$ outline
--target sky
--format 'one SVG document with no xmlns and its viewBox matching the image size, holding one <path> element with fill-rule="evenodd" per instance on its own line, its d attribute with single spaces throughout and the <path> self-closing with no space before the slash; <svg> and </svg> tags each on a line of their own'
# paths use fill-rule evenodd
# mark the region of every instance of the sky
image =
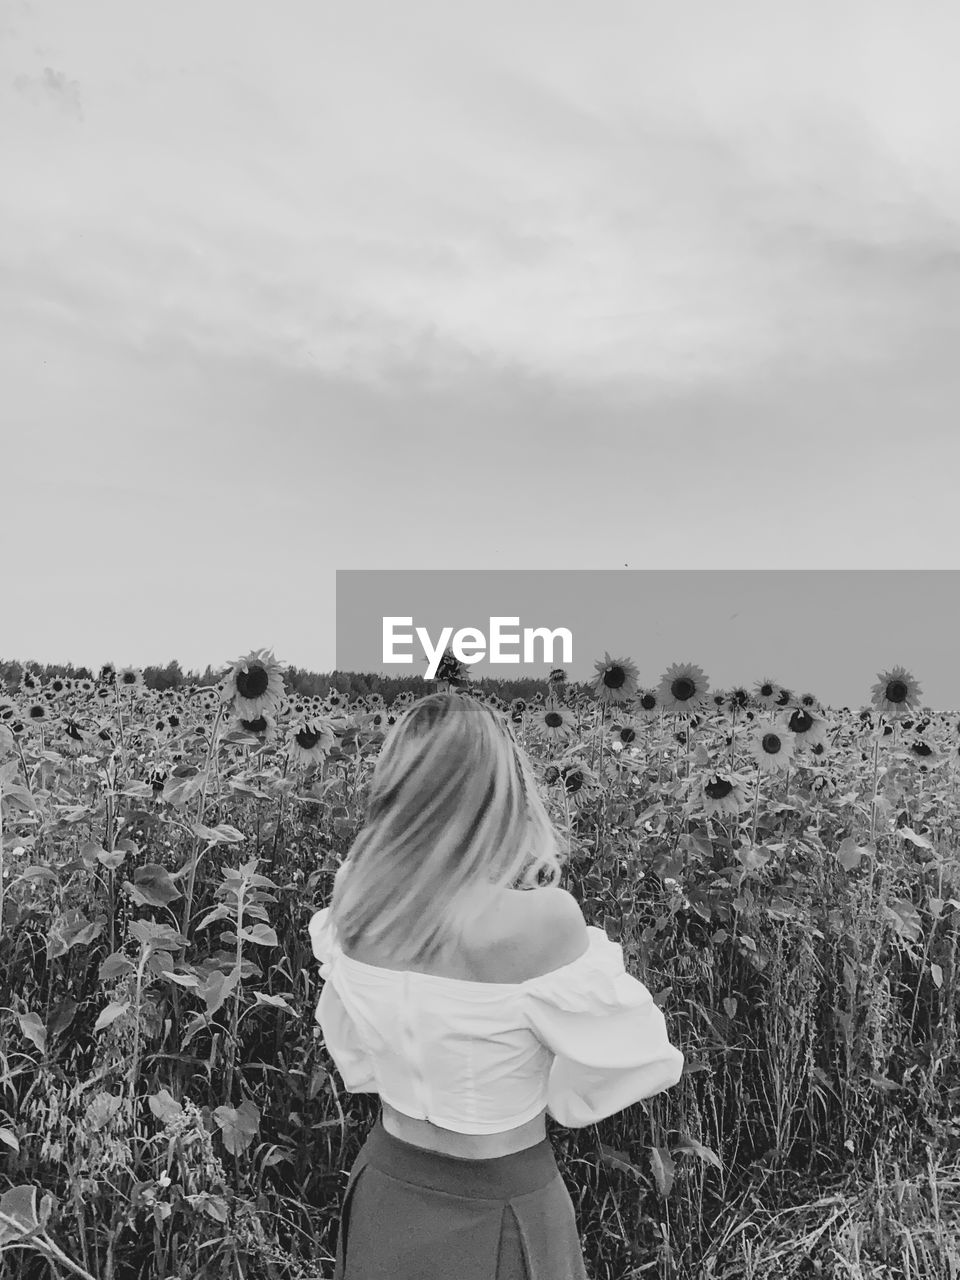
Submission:
<svg viewBox="0 0 960 1280">
<path fill-rule="evenodd" d="M 951 2 L 660 3 L 573 0 L 305 3 L 0 0 L 0 361 L 0 489 L 5 531 L 0 613 L 0 658 L 214 666 L 262 644 L 301 667 L 334 666 L 336 569 L 957 569 L 956 477 L 960 472 L 960 81 L 955 74 L 960 8 Z M 869 611 L 843 642 L 856 646 L 877 627 Z"/>
<path fill-rule="evenodd" d="M 338 571 L 336 586 L 336 669 L 404 676 L 432 674 L 427 661 L 456 646 L 458 631 L 470 629 L 463 652 L 469 679 L 532 676 L 542 679 L 560 665 L 572 681 L 592 681 L 608 658 L 633 662 L 640 689 L 656 688 L 667 671 L 689 663 L 697 666 L 711 693 L 773 681 L 798 696 L 811 693 L 826 706 L 860 708 L 870 703 L 875 685 L 884 684 L 900 665 L 920 684 L 919 705 L 942 711 L 960 711 L 960 665 L 957 661 L 957 636 L 960 632 L 960 570 L 635 570 L 487 571 Z M 531 637 L 531 662 L 525 662 L 524 637 L 539 628 L 557 636 L 547 648 L 542 637 Z"/>
</svg>

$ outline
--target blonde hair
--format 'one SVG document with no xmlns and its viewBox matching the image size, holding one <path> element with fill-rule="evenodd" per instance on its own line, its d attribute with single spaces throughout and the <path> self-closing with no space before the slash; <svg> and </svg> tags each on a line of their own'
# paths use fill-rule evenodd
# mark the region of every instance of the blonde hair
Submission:
<svg viewBox="0 0 960 1280">
<path fill-rule="evenodd" d="M 347 949 L 360 937 L 374 942 L 389 939 L 391 958 L 418 963 L 433 956 L 444 942 L 458 940 L 478 908 L 477 891 L 491 886 L 532 888 L 541 883 L 555 884 L 560 876 L 561 845 L 538 790 L 529 758 L 514 738 L 509 722 L 495 709 L 462 693 L 435 693 L 413 703 L 388 732 L 371 779 L 365 823 L 335 881 L 330 913 L 340 939 Z"/>
</svg>

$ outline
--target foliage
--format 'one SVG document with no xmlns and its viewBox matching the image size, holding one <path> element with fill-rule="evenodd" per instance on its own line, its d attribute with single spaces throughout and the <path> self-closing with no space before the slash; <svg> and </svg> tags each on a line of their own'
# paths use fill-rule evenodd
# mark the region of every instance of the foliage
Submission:
<svg viewBox="0 0 960 1280">
<path fill-rule="evenodd" d="M 533 761 L 565 847 L 565 882 L 653 992 L 688 1063 L 678 1087 L 584 1130 L 549 1129 L 576 1210 L 592 1277 L 687 1276 L 956 1276 L 960 1230 L 960 1055 L 958 1051 L 958 723 L 944 714 L 829 713 L 793 698 L 704 696 L 685 714 L 663 714 L 644 689 L 615 706 L 578 687 L 554 686 L 561 724 L 547 721 L 544 695 L 506 709 Z M 206 686 L 121 684 L 117 673 L 54 693 L 49 672 L 21 683 L 0 711 L 0 1278 L 67 1273 L 104 1279 L 177 1276 L 317 1280 L 331 1275 L 343 1178 L 376 1113 L 376 1097 L 345 1094 L 312 1016 L 321 984 L 305 931 L 361 825 L 367 781 L 388 725 L 424 682 L 355 686 L 344 672 L 311 687 L 307 673 L 287 673 L 286 692 L 255 731 L 237 719 L 220 675 Z M 789 726 L 802 705 L 816 712 L 802 734 Z M 764 758 L 761 744 L 779 733 L 787 746 Z M 477 681 L 464 696 L 490 696 Z"/>
</svg>

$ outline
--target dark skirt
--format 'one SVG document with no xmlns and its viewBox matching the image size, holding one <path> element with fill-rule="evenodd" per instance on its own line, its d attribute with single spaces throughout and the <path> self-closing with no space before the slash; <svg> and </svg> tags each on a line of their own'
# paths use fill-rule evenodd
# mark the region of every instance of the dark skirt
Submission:
<svg viewBox="0 0 960 1280">
<path fill-rule="evenodd" d="M 334 1280 L 587 1280 L 573 1204 L 547 1139 L 524 1150 L 497 1158 L 473 1159 L 432 1152 L 389 1135 L 378 1117 L 350 1172 L 342 1206 Z"/>
</svg>

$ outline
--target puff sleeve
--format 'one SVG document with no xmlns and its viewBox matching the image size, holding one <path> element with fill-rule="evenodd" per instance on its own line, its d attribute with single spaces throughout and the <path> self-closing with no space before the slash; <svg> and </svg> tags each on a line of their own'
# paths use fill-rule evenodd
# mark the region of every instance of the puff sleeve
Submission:
<svg viewBox="0 0 960 1280">
<path fill-rule="evenodd" d="M 645 985 L 625 971 L 621 946 L 609 939 L 603 930 L 588 925 L 588 949 L 578 960 L 524 984 L 525 1015 L 533 1032 L 555 1055 L 548 1078 L 547 1109 L 552 1118 L 565 1127 L 580 1128 L 616 1113 L 635 1102 L 660 1093 L 678 1083 L 684 1066 L 684 1054 L 670 1042 L 664 1016 Z"/>
<path fill-rule="evenodd" d="M 315 1017 L 321 1029 L 325 1045 L 339 1072 L 347 1092 L 379 1092 L 373 1063 L 357 1032 L 356 1027 L 335 984 L 339 949 L 328 906 L 315 913 L 307 925 L 314 957 L 320 962 L 320 973 L 325 981 L 315 1012 Z"/>
</svg>

